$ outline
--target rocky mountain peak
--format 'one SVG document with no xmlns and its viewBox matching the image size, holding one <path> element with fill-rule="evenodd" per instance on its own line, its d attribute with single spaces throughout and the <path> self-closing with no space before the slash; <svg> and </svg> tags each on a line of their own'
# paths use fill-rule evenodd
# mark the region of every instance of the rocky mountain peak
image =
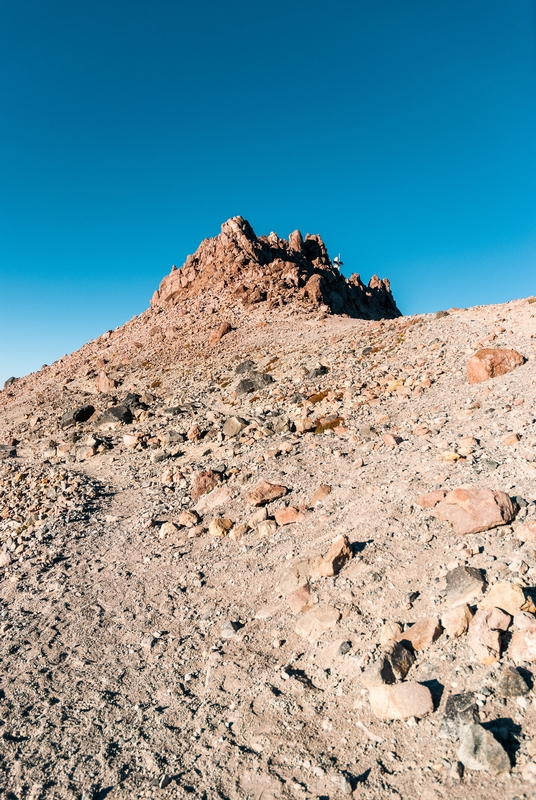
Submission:
<svg viewBox="0 0 536 800">
<path fill-rule="evenodd" d="M 219 236 L 203 240 L 196 252 L 188 257 L 180 269 L 174 267 L 169 275 L 164 278 L 151 301 L 151 306 L 167 308 L 187 298 L 194 298 L 201 294 L 217 296 L 220 302 L 233 304 L 238 301 L 247 306 L 265 302 L 270 307 L 292 304 L 299 308 L 307 309 L 322 307 L 327 311 L 356 318 L 370 319 L 393 318 L 400 316 L 388 280 L 373 276 L 368 285 L 363 283 L 357 273 L 346 279 L 331 261 L 321 236 L 307 234 L 304 239 L 299 230 L 292 232 L 287 240 L 279 238 L 276 233 L 258 237 L 247 220 L 237 215 L 223 223 Z"/>
</svg>

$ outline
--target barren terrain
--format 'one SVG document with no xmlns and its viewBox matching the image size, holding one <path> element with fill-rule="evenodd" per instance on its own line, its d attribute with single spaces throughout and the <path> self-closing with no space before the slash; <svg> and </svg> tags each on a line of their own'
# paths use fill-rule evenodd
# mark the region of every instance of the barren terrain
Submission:
<svg viewBox="0 0 536 800">
<path fill-rule="evenodd" d="M 37 373 L 15 380 L 0 393 L 0 622 L 3 671 L 0 695 L 0 789 L 11 800 L 166 798 L 412 798 L 531 798 L 536 796 L 536 705 L 532 680 L 536 651 L 533 589 L 536 585 L 536 305 L 533 300 L 392 319 L 366 320 L 335 314 L 319 302 L 221 301 L 208 290 L 162 303 Z M 448 493 L 457 489 L 494 491 L 503 517 L 477 532 L 458 533 Z M 503 374 L 470 384 L 467 362 L 483 348 L 517 351 L 524 362 Z M 463 694 L 465 713 L 446 708 L 450 697 Z M 469 758 L 466 751 L 479 736 L 486 740 Z M 397 670 L 395 656 L 410 668 Z"/>
</svg>

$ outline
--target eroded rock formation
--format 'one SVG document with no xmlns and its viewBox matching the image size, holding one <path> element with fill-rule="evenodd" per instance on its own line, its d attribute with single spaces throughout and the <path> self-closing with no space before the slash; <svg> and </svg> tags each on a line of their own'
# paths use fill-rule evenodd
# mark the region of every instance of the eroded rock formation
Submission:
<svg viewBox="0 0 536 800">
<path fill-rule="evenodd" d="M 331 312 L 366 319 L 394 318 L 401 315 L 391 292 L 389 281 L 373 276 L 367 287 L 357 273 L 346 279 L 331 262 L 320 235 L 307 235 L 304 239 L 298 230 L 291 233 L 288 240 L 281 239 L 274 233 L 258 238 L 249 223 L 238 215 L 224 223 L 218 236 L 203 241 L 194 255 L 189 255 L 181 269 L 175 269 L 163 279 L 151 302 L 152 307 L 167 307 L 188 297 L 196 297 L 202 293 L 217 294 L 222 300 L 239 301 L 246 305 L 266 302 L 271 306 L 293 303 L 298 307 L 324 307 Z"/>
</svg>

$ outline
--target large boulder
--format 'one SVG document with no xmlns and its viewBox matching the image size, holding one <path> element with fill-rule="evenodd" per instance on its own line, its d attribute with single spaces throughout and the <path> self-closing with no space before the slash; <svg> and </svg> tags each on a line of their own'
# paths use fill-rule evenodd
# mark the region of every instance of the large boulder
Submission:
<svg viewBox="0 0 536 800">
<path fill-rule="evenodd" d="M 524 363 L 525 359 L 521 354 L 514 350 L 502 348 L 485 348 L 476 352 L 468 362 L 468 379 L 470 384 L 479 383 L 505 374 L 513 370 Z"/>
<path fill-rule="evenodd" d="M 507 524 L 514 519 L 517 509 L 515 504 L 505 492 L 486 489 L 464 489 L 460 488 L 449 492 L 443 500 L 437 504 L 433 511 L 433 516 L 441 520 L 451 523 L 456 534 L 465 535 L 484 531 L 498 526 Z"/>
</svg>

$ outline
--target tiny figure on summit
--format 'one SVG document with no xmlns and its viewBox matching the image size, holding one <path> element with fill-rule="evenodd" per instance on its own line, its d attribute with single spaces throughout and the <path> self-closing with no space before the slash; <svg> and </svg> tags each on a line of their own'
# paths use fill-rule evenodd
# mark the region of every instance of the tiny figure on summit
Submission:
<svg viewBox="0 0 536 800">
<path fill-rule="evenodd" d="M 340 267 L 344 265 L 340 258 L 340 252 L 339 255 L 334 258 L 333 260 L 333 264 L 336 268 L 340 269 Z"/>
</svg>

